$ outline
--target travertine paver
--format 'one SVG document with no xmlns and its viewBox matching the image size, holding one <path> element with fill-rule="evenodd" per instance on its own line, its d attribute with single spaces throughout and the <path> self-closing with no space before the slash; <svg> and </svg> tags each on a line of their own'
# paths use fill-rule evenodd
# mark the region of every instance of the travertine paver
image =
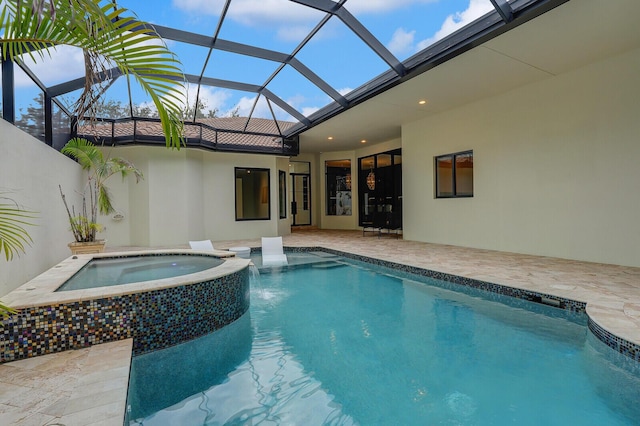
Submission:
<svg viewBox="0 0 640 426">
<path fill-rule="evenodd" d="M 0 364 L 0 425 L 63 425 L 67 426 L 96 425 L 122 425 L 126 408 L 126 401 L 132 346 L 132 338 L 76 350 L 67 351 L 8 363 Z"/>
</svg>

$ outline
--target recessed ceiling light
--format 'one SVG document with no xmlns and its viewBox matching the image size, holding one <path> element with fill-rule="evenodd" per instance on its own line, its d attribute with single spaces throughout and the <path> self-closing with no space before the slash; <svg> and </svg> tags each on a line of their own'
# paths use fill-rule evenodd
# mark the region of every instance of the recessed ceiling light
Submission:
<svg viewBox="0 0 640 426">
<path fill-rule="evenodd" d="M 330 136 L 326 139 L 331 140 L 333 140 L 333 138 L 334 137 Z"/>
<path fill-rule="evenodd" d="M 417 102 L 421 105 L 424 105 L 428 102 L 425 100 L 420 100 Z"/>
<path fill-rule="evenodd" d="M 364 139 L 360 141 L 362 144 L 366 143 L 367 141 Z"/>
</svg>

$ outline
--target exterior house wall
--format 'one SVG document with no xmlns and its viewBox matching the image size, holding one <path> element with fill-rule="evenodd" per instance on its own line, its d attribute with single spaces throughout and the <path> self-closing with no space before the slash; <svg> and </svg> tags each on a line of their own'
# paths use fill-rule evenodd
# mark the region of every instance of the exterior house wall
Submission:
<svg viewBox="0 0 640 426">
<path fill-rule="evenodd" d="M 62 186 L 69 203 L 77 202 L 76 194 L 82 191 L 84 181 L 82 169 L 75 162 L 0 118 L 0 191 L 5 193 L 0 195 L 13 199 L 21 208 L 36 212 L 37 217 L 29 221 L 35 225 L 25 227 L 33 241 L 26 249 L 26 253 L 22 254 L 10 261 L 5 260 L 4 251 L 0 256 L 0 295 L 4 295 L 70 255 L 67 244 L 73 241 L 73 236 L 69 228 L 68 218 L 62 202 L 58 186 Z"/>
<path fill-rule="evenodd" d="M 112 155 L 123 157 L 133 162 L 145 174 L 145 180 L 137 184 L 133 178 L 123 182 L 116 178 L 109 183 L 118 209 L 127 212 L 123 221 L 109 225 L 104 233 L 110 245 L 121 246 L 146 246 L 155 247 L 184 245 L 190 240 L 210 239 L 214 241 L 257 238 L 261 236 L 283 235 L 290 232 L 288 226 L 282 226 L 278 213 L 278 167 L 286 171 L 286 160 L 275 156 L 208 152 L 194 149 L 169 150 L 163 147 L 120 147 L 114 149 Z M 235 221 L 235 167 L 265 168 L 270 170 L 270 220 L 257 220 Z"/>
<path fill-rule="evenodd" d="M 637 163 L 640 153 L 638 112 L 640 108 L 640 49 L 630 52 L 493 97 L 405 125 L 402 130 L 404 215 L 404 237 L 411 240 L 634 266 L 640 266 L 640 190 L 640 168 Z M 434 156 L 470 149 L 474 152 L 474 198 L 434 199 Z"/>
</svg>

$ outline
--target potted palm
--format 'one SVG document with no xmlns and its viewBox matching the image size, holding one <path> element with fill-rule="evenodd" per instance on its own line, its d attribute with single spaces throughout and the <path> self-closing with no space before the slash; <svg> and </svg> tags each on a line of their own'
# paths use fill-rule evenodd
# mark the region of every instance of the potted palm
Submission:
<svg viewBox="0 0 640 426">
<path fill-rule="evenodd" d="M 135 176 L 137 184 L 143 177 L 142 172 L 135 167 L 131 162 L 119 157 L 104 156 L 103 151 L 86 139 L 80 138 L 74 138 L 67 142 L 60 152 L 76 160 L 87 173 L 87 182 L 81 196 L 81 203 L 78 209 L 72 204 L 70 208 L 61 186 L 59 186 L 62 199 L 68 215 L 71 230 L 76 241 L 69 244 L 72 254 L 103 252 L 105 241 L 96 238 L 98 232 L 102 230 L 103 226 L 97 222 L 98 213 L 105 215 L 115 212 L 112 202 L 111 194 L 105 183 L 107 179 L 116 174 L 120 174 L 123 179 L 131 174 Z"/>
</svg>

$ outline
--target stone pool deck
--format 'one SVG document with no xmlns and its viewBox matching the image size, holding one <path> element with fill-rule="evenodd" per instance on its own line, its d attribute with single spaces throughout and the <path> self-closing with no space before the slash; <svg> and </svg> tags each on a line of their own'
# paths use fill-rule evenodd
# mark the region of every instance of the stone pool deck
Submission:
<svg viewBox="0 0 640 426">
<path fill-rule="evenodd" d="M 364 236 L 361 231 L 331 231 L 310 229 L 291 233 L 283 238 L 285 247 L 322 247 L 493 283 L 585 302 L 589 316 L 610 333 L 640 346 L 640 268 L 593 263 L 433 244 L 406 241 L 393 235 L 379 237 L 370 233 Z M 0 365 L 0 424 L 49 425 L 121 425 L 124 413 L 131 345 L 130 341 L 122 341 Z M 82 399 L 74 386 L 88 383 L 99 393 L 118 399 L 119 416 L 109 417 L 117 409 L 107 398 L 92 396 Z M 239 246 L 260 247 L 260 239 L 213 241 L 216 250 Z M 143 247 L 108 247 L 108 251 L 135 250 Z M 116 383 L 126 363 L 127 376 L 123 382 Z M 187 248 L 184 246 L 165 248 Z M 66 384 L 66 376 L 71 377 Z M 97 370 L 104 367 L 103 373 Z"/>
<path fill-rule="evenodd" d="M 38 426 L 47 425 L 83 426 L 88 425 L 102 426 L 123 425 L 131 359 L 132 339 L 128 339 L 75 350 L 68 351 L 7 363 L 0 365 L 0 425 Z"/>
</svg>

